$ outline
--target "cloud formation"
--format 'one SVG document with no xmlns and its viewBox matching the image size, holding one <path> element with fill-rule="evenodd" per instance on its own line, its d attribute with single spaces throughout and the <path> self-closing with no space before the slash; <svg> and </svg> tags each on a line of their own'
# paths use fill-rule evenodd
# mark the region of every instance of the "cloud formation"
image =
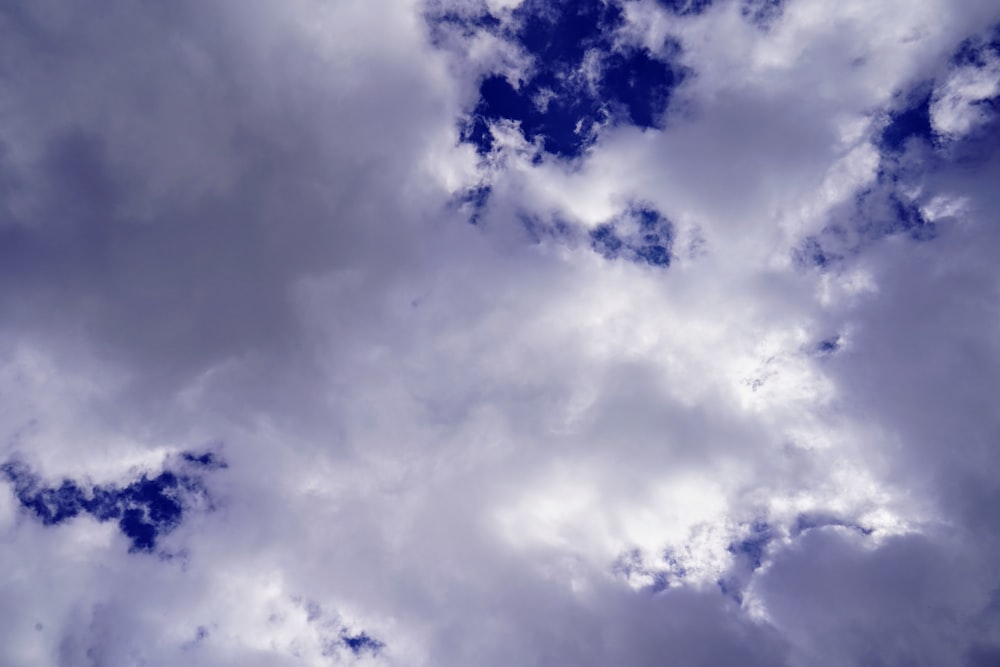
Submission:
<svg viewBox="0 0 1000 667">
<path fill-rule="evenodd" d="M 324 665 L 993 665 L 1000 656 L 999 418 L 992 399 L 1000 383 L 997 252 L 1000 11 L 990 2 L 540 0 L 409 0 L 137 3 L 49 1 L 0 6 L 0 464 L 0 662 L 15 665 Z"/>
</svg>

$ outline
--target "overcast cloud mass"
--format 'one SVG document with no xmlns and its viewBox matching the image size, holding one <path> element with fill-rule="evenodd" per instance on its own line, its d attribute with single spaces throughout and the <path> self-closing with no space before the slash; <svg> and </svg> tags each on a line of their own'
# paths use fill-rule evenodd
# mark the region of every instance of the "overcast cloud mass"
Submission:
<svg viewBox="0 0 1000 667">
<path fill-rule="evenodd" d="M 1000 666 L 1000 4 L 995 0 L 586 0 L 3 0 L 0 4 L 0 664 L 65 666 L 374 665 L 417 667 Z"/>
</svg>

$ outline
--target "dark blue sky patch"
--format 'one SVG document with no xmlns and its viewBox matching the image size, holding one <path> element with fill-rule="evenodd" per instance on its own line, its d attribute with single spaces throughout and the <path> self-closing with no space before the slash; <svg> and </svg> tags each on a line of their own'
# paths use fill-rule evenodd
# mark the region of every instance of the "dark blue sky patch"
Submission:
<svg viewBox="0 0 1000 667">
<path fill-rule="evenodd" d="M 318 601 L 296 597 L 292 599 L 301 606 L 306 613 L 306 620 L 310 623 L 319 624 L 321 632 L 322 655 L 336 659 L 343 658 L 346 651 L 358 658 L 363 655 L 378 656 L 386 646 L 386 643 L 363 630 L 355 631 L 336 620 L 340 615 L 328 609 L 324 609 Z M 272 616 L 272 621 L 278 622 L 279 617 Z"/>
<path fill-rule="evenodd" d="M 580 156 L 596 141 L 598 129 L 606 125 L 629 124 L 644 128 L 659 127 L 673 90 L 685 74 L 644 49 L 614 46 L 614 34 L 624 23 L 620 2 L 596 0 L 544 2 L 540 0 L 528 0 L 513 12 L 513 28 L 480 22 L 476 29 L 488 29 L 520 46 L 532 59 L 533 65 L 523 81 L 515 83 L 498 74 L 487 75 L 480 83 L 478 101 L 471 114 L 461 124 L 461 140 L 473 144 L 479 153 L 485 155 L 495 148 L 491 127 L 504 120 L 517 123 L 526 139 L 532 143 L 538 141 L 546 153 L 569 159 Z"/>
<path fill-rule="evenodd" d="M 968 38 L 962 42 L 951 59 L 950 64 L 954 67 L 965 67 L 969 66 L 978 67 L 984 67 L 986 64 L 985 55 L 980 41 L 973 38 Z"/>
<path fill-rule="evenodd" d="M 57 488 L 37 488 L 37 484 L 33 483 L 30 490 L 17 490 L 18 497 L 24 506 L 31 511 L 46 525 L 57 525 L 75 517 L 82 511 L 84 500 L 81 490 L 74 484 L 68 480 L 64 480 Z M 10 480 L 14 482 L 16 478 L 13 472 L 5 467 L 4 471 Z"/>
<path fill-rule="evenodd" d="M 503 76 L 496 75 L 485 78 L 480 86 L 478 103 L 469 121 L 463 129 L 461 136 L 462 141 L 473 144 L 479 154 L 487 154 L 493 149 L 494 139 L 491 130 L 491 122 L 501 118 L 524 118 L 532 113 L 533 102 L 519 93 Z"/>
<path fill-rule="evenodd" d="M 97 520 L 102 522 L 110 520 L 119 519 L 123 512 L 120 494 L 120 490 L 113 488 L 104 488 L 96 485 L 93 489 L 89 498 L 85 498 L 83 502 L 87 512 L 94 516 Z"/>
<path fill-rule="evenodd" d="M 544 66 L 557 70 L 578 65 L 591 47 L 606 50 L 610 47 L 611 34 L 623 24 L 624 18 L 621 7 L 613 0 L 607 3 L 600 0 L 527 0 L 515 11 L 514 16 L 519 25 L 516 35 L 517 42 L 529 53 L 542 61 Z"/>
<path fill-rule="evenodd" d="M 635 50 L 627 54 L 615 53 L 608 57 L 602 81 L 602 91 L 605 98 L 621 105 L 624 109 L 620 116 L 627 117 L 631 124 L 645 128 L 656 127 L 659 122 L 659 117 L 665 110 L 675 83 L 675 73 L 661 61 L 655 59 L 645 50 Z"/>
<path fill-rule="evenodd" d="M 165 529 L 172 529 L 180 520 L 183 510 L 181 505 L 177 498 L 179 480 L 173 473 L 165 472 L 155 478 L 150 479 L 143 475 L 139 481 L 126 488 L 122 494 L 128 506 L 137 506 L 144 509 L 145 518 L 154 526 L 159 526 Z"/>
<path fill-rule="evenodd" d="M 987 164 L 1000 147 L 1000 94 L 981 99 L 969 99 L 965 103 L 979 112 L 979 119 L 960 136 L 946 135 L 940 143 L 946 158 L 970 168 Z M 951 68 L 971 68 L 982 69 L 1000 56 L 1000 22 L 987 30 L 962 42 L 953 54 L 950 62 Z"/>
<path fill-rule="evenodd" d="M 986 42 L 985 48 L 989 49 L 995 55 L 1000 56 L 1000 22 L 995 23 L 989 32 L 989 36 Z"/>
<path fill-rule="evenodd" d="M 914 240 L 927 241 L 937 237 L 937 228 L 935 224 L 927 220 L 915 203 L 903 201 L 898 195 L 892 194 L 889 198 L 890 205 L 894 214 L 894 223 L 890 227 L 889 233 L 900 231 L 906 231 Z"/>
<path fill-rule="evenodd" d="M 969 66 L 982 67 L 986 66 L 988 54 L 1000 56 L 1000 23 L 996 23 L 987 33 L 984 37 L 968 38 L 962 42 L 951 59 L 952 66 L 957 67 Z"/>
<path fill-rule="evenodd" d="M 540 75 L 516 89 L 502 76 L 488 76 L 480 85 L 480 99 L 462 136 L 463 140 L 472 143 L 480 154 L 486 154 L 495 146 L 490 126 L 502 120 L 516 121 L 525 137 L 530 143 L 540 139 L 544 150 L 561 157 L 573 157 L 581 154 L 594 140 L 593 125 L 606 121 L 606 115 L 598 99 L 570 84 L 551 75 Z"/>
<path fill-rule="evenodd" d="M 148 521 L 142 510 L 137 508 L 131 508 L 125 510 L 119 524 L 121 531 L 133 542 L 130 551 L 152 551 L 155 546 L 157 534 L 157 527 Z"/>
<path fill-rule="evenodd" d="M 45 525 L 50 526 L 58 525 L 85 513 L 101 522 L 117 520 L 120 530 L 131 541 L 130 552 L 150 552 L 155 549 L 158 538 L 175 529 L 181 522 L 185 513 L 184 497 L 189 494 L 204 493 L 200 478 L 189 476 L 181 476 L 167 470 L 152 478 L 144 474 L 136 481 L 124 487 L 96 485 L 88 489 L 68 479 L 64 480 L 57 486 L 47 487 L 25 464 L 14 461 L 0 465 L 0 471 L 13 486 L 17 498 L 21 505 Z"/>
<path fill-rule="evenodd" d="M 899 95 L 899 102 L 889 115 L 889 121 L 874 141 L 883 153 L 883 170 L 900 171 L 900 165 L 891 166 L 892 161 L 912 143 L 917 142 L 936 149 L 940 149 L 951 143 L 951 139 L 937 134 L 932 124 L 930 111 L 935 85 L 939 86 L 948 78 L 944 75 L 939 81 L 921 81 L 904 95 Z M 988 61 L 1000 55 L 1000 22 L 984 32 L 963 41 L 953 53 L 949 63 L 952 69 L 968 67 L 979 68 L 985 67 Z M 969 102 L 973 105 L 983 107 L 988 116 L 1000 107 L 1000 95 L 990 99 Z M 979 128 L 967 136 L 965 144 L 981 144 L 982 130 L 986 130 L 986 135 L 996 135 L 995 127 Z M 965 156 L 965 151 L 959 151 L 958 155 L 951 155 L 953 159 L 959 155 Z M 898 178 L 898 174 L 892 173 L 893 178 Z"/>
<path fill-rule="evenodd" d="M 342 633 L 341 638 L 342 644 L 350 650 L 356 656 L 363 654 L 378 655 L 386 645 L 383 642 L 373 637 L 362 631 L 356 634 Z"/>
<path fill-rule="evenodd" d="M 535 110 L 536 104 L 531 99 L 515 88 L 505 77 L 498 75 L 485 78 L 480 86 L 480 102 L 476 109 L 477 116 L 490 119 L 504 118 L 522 120 L 530 117 Z"/>
<path fill-rule="evenodd" d="M 890 122 L 882 131 L 879 143 L 883 150 L 894 152 L 902 152 L 908 140 L 919 140 L 930 144 L 934 144 L 934 135 L 930 118 L 930 108 L 931 94 L 929 91 L 910 100 L 910 104 L 890 114 Z"/>
<path fill-rule="evenodd" d="M 968 101 L 969 106 L 977 108 L 981 119 L 970 128 L 967 133 L 958 138 L 949 137 L 949 157 L 969 167 L 988 163 L 1000 147 L 1000 94 L 991 97 Z M 966 40 L 956 52 L 952 60 L 953 67 L 968 67 L 982 69 L 990 62 L 1000 58 L 1000 23 L 994 25 L 989 33 L 974 39 Z"/>
</svg>

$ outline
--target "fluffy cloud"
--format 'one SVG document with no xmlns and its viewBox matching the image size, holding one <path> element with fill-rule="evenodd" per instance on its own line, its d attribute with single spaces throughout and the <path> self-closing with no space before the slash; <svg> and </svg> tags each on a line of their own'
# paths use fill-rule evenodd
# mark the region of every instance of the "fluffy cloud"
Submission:
<svg viewBox="0 0 1000 667">
<path fill-rule="evenodd" d="M 0 381 L 4 475 L 0 490 L 0 650 L 9 664 L 103 664 L 696 665 L 991 665 L 1000 653 L 996 516 L 999 422 L 991 401 L 1000 377 L 997 323 L 997 75 L 996 8 L 986 2 L 673 2 L 411 1 L 177 2 L 166 8 L 123 0 L 79 4 L 50 0 L 0 8 Z"/>
</svg>

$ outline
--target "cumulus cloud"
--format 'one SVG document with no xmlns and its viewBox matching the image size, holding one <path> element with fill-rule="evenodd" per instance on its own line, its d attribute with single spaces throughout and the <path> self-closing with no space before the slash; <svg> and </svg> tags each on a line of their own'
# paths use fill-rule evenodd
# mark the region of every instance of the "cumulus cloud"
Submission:
<svg viewBox="0 0 1000 667">
<path fill-rule="evenodd" d="M 0 499 L 0 653 L 8 664 L 728 665 L 989 665 L 1000 656 L 997 485 L 997 268 L 997 35 L 1000 12 L 989 2 L 652 1 L 401 0 L 261 2 L 80 3 L 10 2 L 0 10 L 0 384 L 3 397 Z"/>
</svg>

